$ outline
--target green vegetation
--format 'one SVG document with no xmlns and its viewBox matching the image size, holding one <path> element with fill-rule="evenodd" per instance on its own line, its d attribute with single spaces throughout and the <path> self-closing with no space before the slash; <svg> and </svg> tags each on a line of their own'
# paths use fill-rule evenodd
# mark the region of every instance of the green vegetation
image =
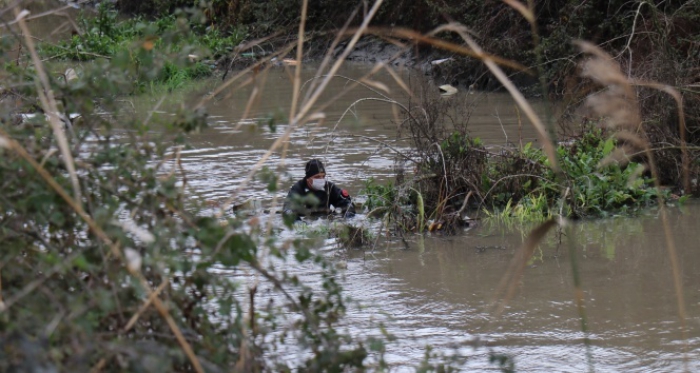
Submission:
<svg viewBox="0 0 700 373">
<path fill-rule="evenodd" d="M 427 216 L 434 218 L 453 213 L 462 206 L 469 190 L 480 202 L 470 204 L 480 206 L 488 216 L 514 217 L 523 220 L 543 220 L 559 214 L 566 217 L 600 217 L 612 214 L 630 214 L 649 206 L 656 198 L 652 180 L 643 175 L 644 167 L 633 162 L 622 165 L 615 162 L 602 166 L 602 162 L 617 148 L 615 139 L 604 135 L 601 130 L 590 130 L 581 137 L 557 147 L 557 157 L 562 170 L 561 175 L 557 175 L 551 168 L 543 150 L 528 143 L 521 149 L 510 149 L 497 153 L 489 153 L 479 140 L 458 132 L 453 133 L 440 143 L 440 152 L 432 150 L 413 179 L 398 187 L 379 185 L 373 180 L 368 180 L 362 194 L 367 196 L 367 208 L 380 207 L 386 212 L 399 207 L 395 201 L 404 201 L 405 206 L 414 203 L 410 213 L 418 220 L 419 200 L 425 195 Z M 418 194 L 411 188 L 419 188 L 424 193 Z M 448 177 L 443 172 L 443 156 Z M 410 224 L 418 229 L 418 225 Z"/>
<path fill-rule="evenodd" d="M 346 302 L 332 265 L 297 239 L 284 242 L 267 233 L 254 222 L 235 217 L 218 217 L 203 214 L 205 204 L 187 192 L 187 178 L 174 162 L 187 133 L 206 127 L 206 113 L 202 108 L 184 106 L 174 115 L 154 115 L 146 123 L 118 100 L 170 73 L 167 61 L 185 61 L 192 47 L 185 43 L 171 48 L 167 42 L 185 37 L 180 28 L 153 26 L 133 35 L 132 41 L 99 51 L 112 57 L 85 64 L 74 80 L 46 72 L 40 60 L 27 53 L 35 47 L 28 32 L 15 33 L 14 42 L 23 44 L 22 53 L 0 70 L 3 81 L 0 121 L 0 239 L 4 244 L 0 257 L 0 371 L 80 371 L 123 372 L 162 371 L 179 372 L 342 371 L 365 368 L 368 354 L 382 367 L 384 342 L 375 338 L 357 339 L 335 328 L 345 313 Z M 244 285 L 246 279 L 220 275 L 222 266 L 233 273 L 256 273 L 260 284 L 280 295 L 273 301 L 259 301 L 255 285 Z M 318 284 L 308 285 L 284 268 L 288 262 L 319 265 Z M 276 352 L 287 349 L 298 352 L 302 359 L 294 362 Z M 28 119 L 19 114 L 50 113 Z M 149 43 L 156 30 L 160 41 Z M 108 35 L 124 35 L 111 29 Z M 152 140 L 157 127 L 158 141 Z"/>
<path fill-rule="evenodd" d="M 235 29 L 231 32 L 225 32 L 213 27 L 204 27 L 199 23 L 187 21 L 182 12 L 166 15 L 152 22 L 141 16 L 123 19 L 115 9 L 112 3 L 105 2 L 98 5 L 96 15 L 83 11 L 76 21 L 80 31 L 67 40 L 61 41 L 56 44 L 46 43 L 40 44 L 40 53 L 48 59 L 79 61 L 91 61 L 97 59 L 128 59 L 133 70 L 144 63 L 144 58 L 158 58 L 159 70 L 156 75 L 139 76 L 137 82 L 137 92 L 141 92 L 153 84 L 161 85 L 168 90 L 180 88 L 188 81 L 211 75 L 215 68 L 216 60 L 229 53 L 244 39 L 244 33 L 239 29 Z M 129 51 L 136 48 L 154 52 L 150 56 L 130 56 Z"/>
<path fill-rule="evenodd" d="M 616 141 L 612 138 L 606 138 L 600 130 L 587 132 L 580 138 L 557 148 L 557 156 L 562 169 L 562 174 L 559 178 L 548 166 L 547 158 L 542 150 L 533 148 L 529 143 L 520 151 L 505 158 L 509 164 L 505 165 L 494 165 L 484 177 L 483 187 L 491 196 L 484 194 L 486 202 L 506 216 L 515 216 L 522 219 L 544 219 L 559 214 L 568 217 L 598 217 L 610 214 L 624 214 L 649 206 L 656 196 L 652 180 L 642 175 L 644 167 L 632 162 L 623 166 L 617 163 L 602 166 L 602 162 L 616 147 Z M 512 162 L 519 164 L 530 164 L 529 169 L 534 173 L 522 173 L 502 174 L 501 169 L 513 170 Z M 505 177 L 522 179 L 509 184 L 499 185 Z"/>
<path fill-rule="evenodd" d="M 260 32 L 295 24 L 298 10 L 291 2 L 219 2 L 173 15 L 171 6 L 192 4 L 158 0 L 141 2 L 137 10 L 166 12 L 153 22 L 137 17 L 122 22 L 108 5 L 101 6 L 96 18 L 82 17 L 82 34 L 56 46 L 42 45 L 42 56 L 90 62 L 81 66 L 78 77 L 46 72 L 23 20 L 16 22 L 21 29 L 4 38 L 0 53 L 14 57 L 0 69 L 3 85 L 0 115 L 0 241 L 4 242 L 0 258 L 0 371 L 132 371 L 221 372 L 386 370 L 384 341 L 376 338 L 355 338 L 338 328 L 348 305 L 332 264 L 299 240 L 282 240 L 261 227 L 258 220 L 204 214 L 204 203 L 186 193 L 187 179 L 176 163 L 187 134 L 206 127 L 206 111 L 200 106 L 182 108 L 172 116 L 153 115 L 143 122 L 118 100 L 159 84 L 175 89 L 190 79 L 210 74 L 212 68 L 202 59 L 221 57 L 240 41 L 243 33 L 205 27 L 199 20 L 224 21 L 247 18 Z M 649 187 L 669 178 L 677 190 L 681 172 L 664 174 L 652 158 L 647 140 L 664 138 L 675 146 L 655 159 L 677 165 L 685 145 L 669 117 L 685 113 L 667 109 L 647 122 L 629 110 L 626 125 L 600 132 L 588 128 L 567 145 L 545 139 L 543 151 L 530 145 L 493 152 L 468 134 L 466 123 L 446 123 L 451 101 L 438 98 L 409 109 L 401 129 L 413 138 L 414 175 L 399 175 L 394 186 L 366 185 L 367 205 L 403 231 L 452 230 L 462 225 L 467 208 L 482 206 L 518 218 L 544 218 L 556 215 L 583 217 L 636 210 L 655 198 L 663 209 L 665 194 Z M 482 30 L 506 56 L 529 62 L 548 55 L 541 50 L 555 33 L 549 33 L 529 52 L 519 41 L 535 39 L 518 15 L 505 5 L 471 1 L 440 6 L 422 2 L 410 12 L 398 13 L 414 2 L 389 2 L 378 15 L 422 30 L 442 12 L 458 11 L 460 15 L 495 22 Z M 598 94 L 609 100 L 614 93 L 642 113 L 628 77 L 608 65 L 607 80 L 590 72 L 587 82 L 615 88 Z M 617 4 L 629 28 L 630 11 L 675 12 L 673 21 L 693 20 L 694 5 L 678 6 L 672 2 L 665 7 L 631 3 Z M 652 40 L 659 50 L 684 51 L 687 66 L 669 73 L 672 78 L 697 66 L 697 39 Z M 312 10 L 308 20 L 318 28 L 344 14 L 353 4 L 330 1 Z M 286 270 L 286 263 L 319 265 L 318 281 L 310 285 Z M 532 231 L 522 255 L 522 267 L 531 257 L 538 243 L 555 224 L 552 219 Z M 336 235 L 349 246 L 364 246 L 372 237 L 364 229 L 347 226 Z M 450 371 L 436 357 L 428 351 L 419 371 Z M 539 22 L 553 21 L 573 8 L 538 9 Z M 596 1 L 575 9 L 587 11 L 585 19 L 574 23 L 594 20 L 601 12 Z M 542 89 L 559 84 L 561 69 L 543 75 L 550 80 Z M 280 296 L 259 301 L 258 286 L 273 290 Z M 512 362 L 495 354 L 492 359 L 505 371 L 512 369 Z M 308 123 L 317 113 L 303 112 L 293 123 Z M 323 91 L 313 91 L 307 103 L 312 108 Z M 696 112 L 689 112 L 689 129 L 697 129 Z M 275 190 L 277 177 L 263 175 L 271 190 Z M 659 124 L 649 137 L 643 130 L 647 123 Z M 522 271 L 513 270 L 509 284 L 514 287 Z M 698 95 L 682 80 L 691 103 Z M 257 283 L 244 286 L 245 275 L 254 274 Z M 602 118 L 621 118 L 603 110 L 595 112 Z M 589 47 L 586 55 L 610 61 Z M 291 362 L 284 354 L 291 349 L 300 360 Z M 617 15 L 601 23 L 607 28 L 616 24 Z M 234 273 L 234 278 L 220 275 L 222 267 Z M 575 276 L 576 294 L 584 294 Z M 124 9 L 138 2 L 118 2 Z M 162 130 L 154 142 L 152 128 Z M 663 61 L 661 71 L 676 62 Z M 634 48 L 649 40 L 646 33 Z"/>
<path fill-rule="evenodd" d="M 337 238 L 341 247 L 350 248 L 365 248 L 370 246 L 375 239 L 375 238 L 371 231 L 365 227 L 348 224 L 342 224 L 334 226 L 333 231 L 334 236 Z"/>
</svg>

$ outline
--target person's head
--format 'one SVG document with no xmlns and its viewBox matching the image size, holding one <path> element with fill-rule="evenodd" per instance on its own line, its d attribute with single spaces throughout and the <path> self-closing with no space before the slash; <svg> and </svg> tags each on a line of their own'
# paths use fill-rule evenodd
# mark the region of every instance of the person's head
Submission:
<svg viewBox="0 0 700 373">
<path fill-rule="evenodd" d="M 325 183 L 326 172 L 323 164 L 320 160 L 316 159 L 312 159 L 306 163 L 305 170 L 305 179 L 309 188 L 315 190 L 323 190 Z"/>
</svg>

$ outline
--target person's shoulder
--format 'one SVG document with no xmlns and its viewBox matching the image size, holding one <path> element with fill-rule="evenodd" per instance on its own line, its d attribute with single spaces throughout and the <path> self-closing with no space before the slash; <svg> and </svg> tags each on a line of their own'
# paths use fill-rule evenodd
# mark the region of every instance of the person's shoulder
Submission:
<svg viewBox="0 0 700 373">
<path fill-rule="evenodd" d="M 299 193 L 303 193 L 307 187 L 306 183 L 304 179 L 302 179 L 298 181 L 291 187 L 290 191 L 298 192 Z"/>
</svg>

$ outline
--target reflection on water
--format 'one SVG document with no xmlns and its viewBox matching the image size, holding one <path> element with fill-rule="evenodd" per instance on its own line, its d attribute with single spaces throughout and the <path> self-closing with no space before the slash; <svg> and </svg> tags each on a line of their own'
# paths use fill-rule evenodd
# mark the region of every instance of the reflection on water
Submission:
<svg viewBox="0 0 700 373">
<path fill-rule="evenodd" d="M 469 358 L 468 366 L 486 368 L 486 354 L 490 351 L 514 356 L 518 372 L 560 371 L 579 372 L 588 370 L 587 352 L 596 371 L 674 372 L 683 370 L 684 349 L 670 264 L 658 215 L 652 213 L 648 216 L 575 223 L 566 233 L 572 238 L 581 276 L 591 347 L 586 348 L 574 299 L 573 278 L 567 236 L 560 245 L 556 233 L 551 233 L 526 270 L 517 294 L 501 317 L 490 318 L 492 298 L 515 250 L 524 242 L 521 230 L 498 227 L 478 227 L 459 237 L 427 239 L 422 253 L 417 249 L 388 251 L 379 258 L 368 261 L 360 257 L 350 261 L 349 271 L 357 266 L 390 278 L 385 295 L 373 291 L 371 296 L 382 308 L 390 310 L 403 333 L 419 332 L 419 344 L 409 344 L 395 357 L 397 361 L 408 362 L 421 356 L 423 343 L 447 347 L 461 341 L 460 354 L 481 355 L 481 359 Z M 700 204 L 670 212 L 686 294 L 688 362 L 691 372 L 700 369 L 700 276 L 695 268 L 700 259 L 696 217 L 700 210 Z M 472 351 L 469 342 L 478 338 L 484 346 Z M 355 287 L 347 274 L 349 287 Z"/>
</svg>

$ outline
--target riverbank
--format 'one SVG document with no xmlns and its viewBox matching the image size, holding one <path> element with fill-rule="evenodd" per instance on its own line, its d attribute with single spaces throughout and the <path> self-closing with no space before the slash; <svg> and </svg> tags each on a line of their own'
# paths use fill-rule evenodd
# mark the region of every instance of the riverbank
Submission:
<svg viewBox="0 0 700 373">
<path fill-rule="evenodd" d="M 520 218 L 530 215 L 542 218 L 557 210 L 567 216 L 579 217 L 611 213 L 615 210 L 645 205 L 651 197 L 646 194 L 630 193 L 626 185 L 631 177 L 656 175 L 657 181 L 675 195 L 689 195 L 699 192 L 697 183 L 681 184 L 697 179 L 700 164 L 686 164 L 674 174 L 671 166 L 692 157 L 681 147 L 662 147 L 656 150 L 656 163 L 652 165 L 648 156 L 642 156 L 643 146 L 625 150 L 625 140 L 612 140 L 616 131 L 635 127 L 634 123 L 614 123 L 593 117 L 588 123 L 580 123 L 570 127 L 578 128 L 573 139 L 596 128 L 607 128 L 598 132 L 595 144 L 607 144 L 604 151 L 597 146 L 562 148 L 556 157 L 551 150 L 546 154 L 528 154 L 539 148 L 514 147 L 501 154 L 492 154 L 481 165 L 465 161 L 474 157 L 467 151 L 478 138 L 470 138 L 465 121 L 450 129 L 445 124 L 451 112 L 460 105 L 453 100 L 440 103 L 428 92 L 445 83 L 455 87 L 457 92 L 475 92 L 480 85 L 495 84 L 494 90 L 513 83 L 513 77 L 488 79 L 489 83 L 481 83 L 461 68 L 460 62 L 468 58 L 464 49 L 448 50 L 459 46 L 448 40 L 427 39 L 421 44 L 412 44 L 408 36 L 424 37 L 407 31 L 396 31 L 406 44 L 393 43 L 374 35 L 362 36 L 352 50 L 345 51 L 350 36 L 338 40 L 338 44 L 330 49 L 332 33 L 309 38 L 302 61 L 295 61 L 294 43 L 289 43 L 290 36 L 272 38 L 260 43 L 246 41 L 246 33 L 223 34 L 216 28 L 202 29 L 174 16 L 167 16 L 147 25 L 144 18 L 120 19 L 115 9 L 103 4 L 94 17 L 83 17 L 78 20 L 89 31 L 56 44 L 42 44 L 41 53 L 46 56 L 60 56 L 65 59 L 125 58 L 130 48 L 137 47 L 145 58 L 155 58 L 154 70 L 138 69 L 139 61 L 128 56 L 130 68 L 137 68 L 137 78 L 132 82 L 129 94 L 137 94 L 158 85 L 168 92 L 184 85 L 187 81 L 212 74 L 218 67 L 226 78 L 229 69 L 255 66 L 254 75 L 259 71 L 261 61 L 268 61 L 261 66 L 305 64 L 326 57 L 374 65 L 380 62 L 392 67 L 408 67 L 428 76 L 432 87 L 425 90 L 417 100 L 410 100 L 408 106 L 416 109 L 402 109 L 404 129 L 413 136 L 415 156 L 424 162 L 419 169 L 431 170 L 420 176 L 424 183 L 432 179 L 426 175 L 435 175 L 436 185 L 424 185 L 430 215 L 435 215 L 439 220 L 460 210 L 469 191 L 481 207 L 486 206 L 495 211 L 516 211 Z M 614 155 L 621 164 L 615 176 L 606 176 L 600 186 L 581 188 L 570 182 L 590 173 Z M 577 151 L 587 148 L 585 156 L 596 161 L 582 166 L 570 166 L 562 175 L 551 172 L 550 166 L 559 162 L 580 164 L 581 154 L 569 153 L 569 148 Z M 547 148 L 556 118 L 548 114 L 543 119 L 527 117 L 530 122 L 537 120 L 548 123 L 547 134 L 539 127 L 541 145 Z M 672 135 L 651 127 L 647 133 L 653 144 L 678 142 Z M 572 192 L 567 198 L 574 203 L 561 205 L 556 195 L 565 189 Z M 518 176 L 520 170 L 513 165 L 521 163 L 532 165 L 526 178 Z M 637 158 L 624 160 L 612 152 L 637 151 Z M 436 166 L 430 164 L 435 157 L 443 157 L 454 163 L 442 162 Z M 642 102 L 628 108 L 632 117 L 634 111 L 643 112 Z M 450 185 L 449 178 L 466 180 L 468 185 Z M 652 179 L 640 179 L 642 189 L 650 189 Z M 441 154 L 432 154 L 432 144 L 442 144 Z M 155 37 L 171 33 L 180 35 L 167 45 L 169 37 Z M 410 110 L 430 113 L 425 121 L 415 120 L 423 116 Z M 597 108 L 593 105 L 591 115 L 611 115 L 612 111 L 593 113 Z M 450 196 L 438 191 L 442 188 L 453 189 Z M 520 86 L 514 94 L 533 91 Z M 399 191 L 417 186 L 394 185 Z M 385 37 L 395 31 L 387 30 L 377 33 Z M 610 188 L 611 179 L 615 187 L 608 192 L 600 188 Z M 509 61 L 498 60 L 500 65 L 509 66 Z M 423 144 L 424 137 L 430 138 L 430 144 Z M 511 180 L 505 183 L 498 181 L 504 178 Z M 629 169 L 624 163 L 633 161 Z M 281 43 L 287 40 L 287 50 Z M 612 64 L 608 69 L 620 69 Z M 445 186 L 438 181 L 445 178 Z"/>
</svg>

